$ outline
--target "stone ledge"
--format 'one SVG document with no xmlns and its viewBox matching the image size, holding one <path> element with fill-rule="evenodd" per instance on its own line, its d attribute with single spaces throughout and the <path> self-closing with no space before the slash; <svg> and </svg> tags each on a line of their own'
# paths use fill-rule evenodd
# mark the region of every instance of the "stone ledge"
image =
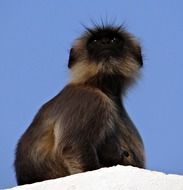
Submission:
<svg viewBox="0 0 183 190">
<path fill-rule="evenodd" d="M 183 190 L 183 176 L 179 175 L 169 174 L 169 175 L 159 172 L 151 171 L 143 169 L 136 168 L 131 166 L 114 166 L 116 167 L 104 168 L 93 171 L 77 174 L 61 178 L 41 182 L 28 185 L 19 186 L 9 189 L 12 190 L 68 190 Z"/>
</svg>

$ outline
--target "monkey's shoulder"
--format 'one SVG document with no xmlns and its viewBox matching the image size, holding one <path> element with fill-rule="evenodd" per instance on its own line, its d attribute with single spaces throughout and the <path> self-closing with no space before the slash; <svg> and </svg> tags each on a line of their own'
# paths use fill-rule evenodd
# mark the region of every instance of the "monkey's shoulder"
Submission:
<svg viewBox="0 0 183 190">
<path fill-rule="evenodd" d="M 65 86 L 61 92 L 59 93 L 53 98 L 41 107 L 45 111 L 56 111 L 56 113 L 59 109 L 63 110 L 66 109 L 70 109 L 76 106 L 81 106 L 79 107 L 88 106 L 86 107 L 95 106 L 99 106 L 102 104 L 113 104 L 112 100 L 98 88 L 91 87 L 83 85 L 70 84 L 66 86 Z"/>
<path fill-rule="evenodd" d="M 69 84 L 57 95 L 60 96 L 60 99 L 66 98 L 70 100 L 81 99 L 84 101 L 85 99 L 89 99 L 92 100 L 92 98 L 97 99 L 109 100 L 108 96 L 106 95 L 98 88 L 86 85 L 78 84 Z"/>
</svg>

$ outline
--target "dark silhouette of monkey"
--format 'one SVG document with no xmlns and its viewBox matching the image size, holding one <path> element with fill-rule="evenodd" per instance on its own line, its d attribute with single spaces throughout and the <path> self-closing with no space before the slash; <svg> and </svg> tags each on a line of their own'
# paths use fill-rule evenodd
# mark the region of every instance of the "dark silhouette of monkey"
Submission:
<svg viewBox="0 0 183 190">
<path fill-rule="evenodd" d="M 19 141 L 16 152 L 15 166 L 17 181 L 19 185 L 31 183 L 65 176 L 77 173 L 115 165 L 119 164 L 124 165 L 130 165 L 142 168 L 145 168 L 144 150 L 143 143 L 139 134 L 124 108 L 123 103 L 123 96 L 128 88 L 138 77 L 139 71 L 143 64 L 140 45 L 135 38 L 122 27 L 116 27 L 108 25 L 106 26 L 96 26 L 92 29 L 87 28 L 85 33 L 76 41 L 71 49 L 68 66 L 71 72 L 71 80 L 60 93 L 41 107 L 31 124 Z"/>
</svg>

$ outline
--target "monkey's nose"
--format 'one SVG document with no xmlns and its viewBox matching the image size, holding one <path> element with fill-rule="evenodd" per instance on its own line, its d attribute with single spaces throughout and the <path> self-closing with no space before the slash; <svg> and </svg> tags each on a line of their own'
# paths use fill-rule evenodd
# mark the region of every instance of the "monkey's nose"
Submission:
<svg viewBox="0 0 183 190">
<path fill-rule="evenodd" d="M 104 37 L 101 39 L 101 43 L 104 45 L 110 44 L 111 42 L 110 38 L 106 37 Z"/>
</svg>

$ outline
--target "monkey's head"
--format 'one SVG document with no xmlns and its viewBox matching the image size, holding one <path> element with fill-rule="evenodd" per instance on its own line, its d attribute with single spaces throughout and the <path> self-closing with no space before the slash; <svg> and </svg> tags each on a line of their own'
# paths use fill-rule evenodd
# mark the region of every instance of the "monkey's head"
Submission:
<svg viewBox="0 0 183 190">
<path fill-rule="evenodd" d="M 68 66 L 71 70 L 72 80 L 74 82 L 85 82 L 92 77 L 98 75 L 106 75 L 115 76 L 113 75 L 121 76 L 121 79 L 127 81 L 125 82 L 130 82 L 134 80 L 138 74 L 141 67 L 142 67 L 143 63 L 140 46 L 137 40 L 130 34 L 126 30 L 121 27 L 115 27 L 108 25 L 110 26 L 97 26 L 93 29 L 89 29 L 78 39 L 76 41 L 70 51 L 69 63 Z"/>
</svg>

